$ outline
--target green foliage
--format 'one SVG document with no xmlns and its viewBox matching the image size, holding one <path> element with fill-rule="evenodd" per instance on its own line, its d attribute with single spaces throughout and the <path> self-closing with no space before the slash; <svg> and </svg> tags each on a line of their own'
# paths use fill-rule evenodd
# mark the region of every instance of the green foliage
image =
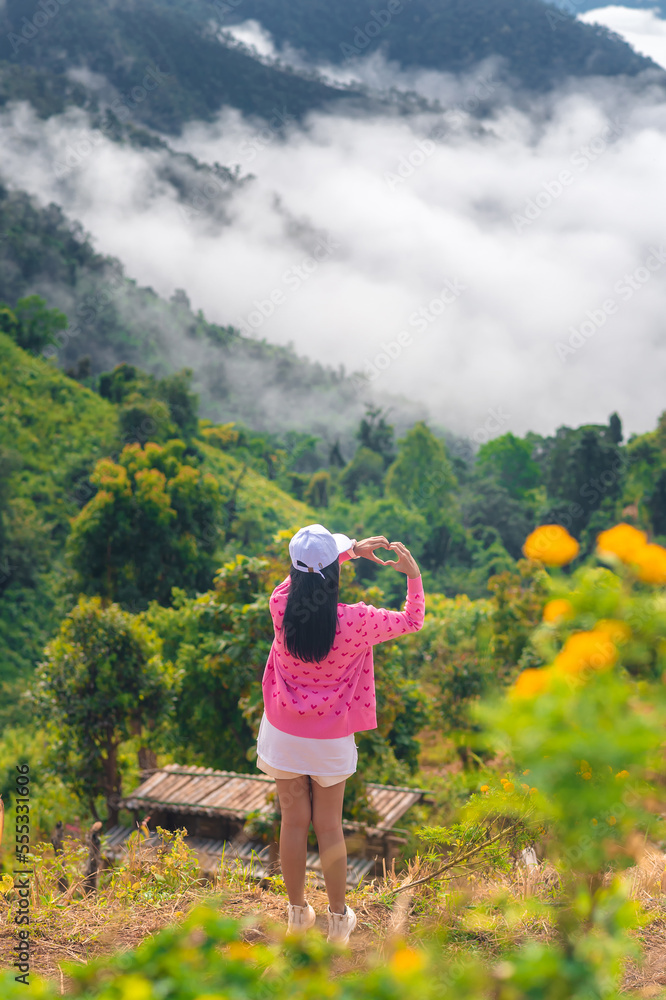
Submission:
<svg viewBox="0 0 666 1000">
<path fill-rule="evenodd" d="M 328 507 L 332 484 L 330 473 L 324 470 L 322 470 L 312 475 L 305 491 L 304 498 L 310 505 L 317 508 Z"/>
<path fill-rule="evenodd" d="M 439 439 L 435 437 L 423 422 L 417 422 L 398 443 L 398 457 L 388 470 L 386 481 L 386 488 L 389 495 L 399 498 L 404 503 L 425 511 L 442 507 L 457 484 L 445 446 Z"/>
<path fill-rule="evenodd" d="M 98 463 L 90 479 L 99 490 L 73 522 L 69 545 L 71 563 L 77 573 L 78 586 L 88 593 L 99 593 L 107 598 L 135 607 L 153 599 L 168 604 L 173 587 L 204 590 L 213 573 L 215 552 L 222 514 L 222 493 L 217 479 L 184 462 L 185 444 L 175 439 L 162 447 L 150 442 L 143 450 L 138 444 L 125 446 L 117 463 L 105 458 Z"/>
<path fill-rule="evenodd" d="M 70 381 L 50 364 L 38 362 L 17 347 L 11 338 L 0 332 L 0 677 L 5 715 L 0 712 L 0 721 L 9 720 L 17 695 L 66 609 L 60 599 L 61 559 L 63 545 L 70 528 L 70 519 L 92 492 L 87 476 L 96 459 L 110 450 L 117 430 L 114 409 L 93 393 Z"/>
<path fill-rule="evenodd" d="M 384 478 L 384 459 L 374 451 L 366 447 L 359 447 L 352 460 L 341 473 L 340 481 L 344 494 L 349 501 L 356 502 L 359 498 L 361 490 L 376 495 L 381 492 Z"/>
<path fill-rule="evenodd" d="M 168 715 L 171 708 L 170 676 L 162 661 L 160 643 L 156 634 L 143 623 L 114 604 L 105 607 L 97 596 L 89 600 L 82 599 L 64 620 L 55 639 L 47 646 L 30 695 L 37 715 L 53 737 L 53 754 L 60 774 L 97 818 L 95 800 L 100 794 L 105 797 L 111 826 L 117 821 L 121 784 L 118 753 L 121 743 L 145 729 L 155 730 Z"/>
<path fill-rule="evenodd" d="M 191 364 L 193 355 L 205 358 L 188 390 L 199 396 L 202 416 L 218 423 L 243 422 L 247 429 L 270 426 L 287 435 L 294 413 L 316 402 L 316 410 L 339 415 L 357 406 L 353 381 L 340 372 L 300 358 L 293 350 L 242 336 L 237 330 L 207 322 L 201 312 L 193 312 L 186 297 L 173 296 L 169 302 L 126 277 L 119 260 L 96 253 L 79 223 L 69 220 L 54 203 L 45 209 L 24 192 L 11 192 L 0 185 L 0 301 L 12 306 L 36 290 L 48 297 L 56 286 L 71 304 L 68 309 L 69 329 L 58 337 L 57 350 L 48 347 L 64 370 L 78 370 L 82 357 L 90 359 L 92 381 L 115 365 L 132 367 L 141 382 L 145 377 L 137 366 L 163 381 Z M 205 168 L 188 158 L 177 158 L 168 176 L 179 179 L 173 194 L 186 205 L 200 195 L 201 186 L 211 177 Z M 48 54 L 54 53 L 52 29 L 74 15 L 63 7 L 50 26 Z M 89 7 L 74 22 L 85 33 L 85 18 L 106 17 L 101 8 Z M 276 385 L 283 405 L 276 411 L 271 394 L 256 392 L 256 386 Z M 212 179 L 226 190 L 243 181 L 220 175 L 221 166 Z M 154 387 L 146 396 L 169 404 L 169 400 Z M 101 46 L 111 44 L 109 35 L 98 38 Z M 145 110 L 151 103 L 148 99 L 138 106 Z M 189 404 L 185 399 L 185 431 Z M 178 426 L 178 413 L 169 417 Z M 140 81 L 147 69 L 142 61 Z M 133 388 L 143 393 L 143 383 Z M 305 469 L 312 475 L 317 465 Z M 115 7 L 110 17 L 119 16 Z M 88 66 L 88 52 L 82 57 Z M 267 475 L 266 467 L 256 470 Z M 132 79 L 129 89 L 139 82 Z"/>
<path fill-rule="evenodd" d="M 543 513 L 543 523 L 561 523 L 579 539 L 597 511 L 604 510 L 604 523 L 613 522 L 616 512 L 616 502 L 621 494 L 625 463 L 610 426 L 584 426 L 575 430 L 565 427 L 559 428 L 554 438 L 544 441 L 541 459 L 544 470 L 544 481 L 549 499 L 549 509 Z"/>
<path fill-rule="evenodd" d="M 266 560 L 239 556 L 219 571 L 212 591 L 195 599 L 188 599 L 184 593 L 177 593 L 174 608 L 166 609 L 153 604 L 146 616 L 150 625 L 158 631 L 164 642 L 164 653 L 175 665 L 177 673 L 176 710 L 171 740 L 180 760 L 247 772 L 252 769 L 247 754 L 253 742 L 253 733 L 243 711 L 252 694 L 260 697 L 263 672 L 273 636 L 267 599 L 275 583 L 275 568 Z"/>
<path fill-rule="evenodd" d="M 481 472 L 495 476 L 502 487 L 515 499 L 523 499 L 527 491 L 534 489 L 540 483 L 540 470 L 538 464 L 532 458 L 532 447 L 529 440 L 518 438 L 510 432 L 482 445 L 478 453 L 476 463 Z"/>
<path fill-rule="evenodd" d="M 534 526 L 532 512 L 526 505 L 513 498 L 507 490 L 491 478 L 484 480 L 473 480 L 467 490 L 461 508 L 462 521 L 476 539 L 483 542 L 487 528 L 494 529 L 503 548 L 514 559 L 520 559 L 523 542 Z"/>
<path fill-rule="evenodd" d="M 207 3 L 196 18 L 191 6 L 147 0 L 138 8 L 127 0 L 111 5 L 83 5 L 81 10 L 63 6 L 49 23 L 47 37 L 40 31 L 26 44 L 11 42 L 20 36 L 25 12 L 19 3 L 5 3 L 0 12 L 0 60 L 17 75 L 18 66 L 30 81 L 39 69 L 47 81 L 55 80 L 51 102 L 42 94 L 39 106 L 44 114 L 60 111 L 66 90 L 66 66 L 85 63 L 93 71 L 104 74 L 122 96 L 111 105 L 122 123 L 130 119 L 145 123 L 160 132 L 177 133 L 188 120 L 212 118 L 223 105 L 235 107 L 247 114 L 271 118 L 282 109 L 295 118 L 345 95 L 317 79 L 309 79 L 289 71 L 266 65 L 246 52 L 223 43 L 212 30 L 204 30 L 213 12 Z M 138 103 L 131 98 L 132 89 L 140 85 L 150 69 L 157 70 L 157 86 L 149 76 L 149 94 Z M 24 90 L 30 96 L 36 89 L 26 82 Z M 71 96 L 82 100 L 79 92 Z"/>
<path fill-rule="evenodd" d="M 4 323 L 6 330 L 15 340 L 18 346 L 29 352 L 39 353 L 46 347 L 55 343 L 57 334 L 68 327 L 67 317 L 60 310 L 47 308 L 45 301 L 36 294 L 18 300 L 12 314 L 10 310 L 4 309 Z"/>
<path fill-rule="evenodd" d="M 471 602 L 464 594 L 453 599 L 434 597 L 428 603 L 426 618 L 420 639 L 418 654 L 424 660 L 420 675 L 422 681 L 433 693 L 437 725 L 447 732 L 470 730 L 469 705 L 490 689 L 499 678 L 490 643 L 493 609 L 488 601 Z"/>
<path fill-rule="evenodd" d="M 379 407 L 368 407 L 365 414 L 360 423 L 357 435 L 360 447 L 370 449 L 383 457 L 385 466 L 389 466 L 395 457 L 394 450 L 394 428 L 386 422 L 386 413 Z"/>
</svg>

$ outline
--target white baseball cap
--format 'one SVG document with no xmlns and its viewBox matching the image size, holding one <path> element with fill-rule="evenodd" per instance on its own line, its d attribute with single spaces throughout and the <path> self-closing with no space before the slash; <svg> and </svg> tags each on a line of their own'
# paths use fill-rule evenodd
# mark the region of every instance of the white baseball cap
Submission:
<svg viewBox="0 0 666 1000">
<path fill-rule="evenodd" d="M 317 573 L 323 578 L 323 569 L 337 560 L 340 554 L 349 550 L 353 543 L 349 537 L 340 533 L 332 533 L 320 524 L 313 524 L 301 528 L 292 538 L 289 545 L 289 550 L 293 566 L 299 571 L 307 573 Z"/>
</svg>

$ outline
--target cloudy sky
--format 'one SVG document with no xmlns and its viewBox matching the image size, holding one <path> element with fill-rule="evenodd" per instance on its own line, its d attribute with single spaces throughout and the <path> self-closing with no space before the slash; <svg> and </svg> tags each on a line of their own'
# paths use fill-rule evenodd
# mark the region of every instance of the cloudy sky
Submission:
<svg viewBox="0 0 666 1000">
<path fill-rule="evenodd" d="M 426 401 L 434 421 L 477 440 L 505 430 L 550 432 L 560 425 L 604 420 L 617 409 L 629 431 L 647 431 L 665 408 L 666 204 L 662 191 L 666 162 L 666 105 L 663 92 L 648 88 L 639 99 L 614 82 L 592 82 L 542 99 L 511 102 L 496 81 L 492 64 L 463 82 L 439 73 L 402 73 L 375 57 L 353 69 L 374 87 L 394 83 L 440 99 L 448 111 L 412 117 L 313 114 L 300 129 L 277 113 L 271 126 L 250 123 L 226 108 L 213 124 L 192 123 L 174 145 L 208 163 L 236 164 L 255 177 L 234 196 L 226 228 L 214 221 L 217 192 L 203 190 L 196 212 L 184 212 L 159 174 L 164 153 L 123 148 L 100 138 L 65 177 L 56 176 L 70 149 L 87 149 L 88 120 L 77 111 L 41 123 L 24 105 L 0 113 L 4 176 L 16 185 L 61 205 L 90 231 L 98 250 L 121 257 L 129 274 L 167 297 L 179 286 L 207 316 L 280 344 L 292 342 L 301 353 L 326 363 L 364 372 L 376 389 Z M 659 43 L 663 23 L 644 12 L 612 8 L 594 16 Z M 496 111 L 481 124 L 467 112 L 489 95 L 498 101 Z M 249 24 L 243 36 L 271 53 L 271 41 Z"/>
</svg>

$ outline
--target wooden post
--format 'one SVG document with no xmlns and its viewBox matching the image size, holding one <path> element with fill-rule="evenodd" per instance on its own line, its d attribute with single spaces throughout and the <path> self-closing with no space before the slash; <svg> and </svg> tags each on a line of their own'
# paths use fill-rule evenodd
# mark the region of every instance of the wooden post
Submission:
<svg viewBox="0 0 666 1000">
<path fill-rule="evenodd" d="M 83 885 L 83 890 L 85 894 L 90 894 L 97 891 L 99 874 L 102 866 L 101 845 L 101 841 L 99 833 L 102 827 L 102 822 L 95 822 L 91 829 L 89 839 L 89 852 Z"/>
<path fill-rule="evenodd" d="M 62 820 L 58 820 L 51 836 L 51 842 L 54 849 L 54 853 L 57 858 L 64 853 L 63 840 L 64 829 Z M 64 892 L 70 887 L 66 874 L 60 874 L 58 877 L 58 888 L 60 892 Z"/>
</svg>

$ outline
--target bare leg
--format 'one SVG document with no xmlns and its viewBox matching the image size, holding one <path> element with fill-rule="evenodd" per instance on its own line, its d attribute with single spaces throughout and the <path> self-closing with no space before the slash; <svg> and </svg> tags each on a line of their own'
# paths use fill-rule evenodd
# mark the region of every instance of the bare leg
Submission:
<svg viewBox="0 0 666 1000">
<path fill-rule="evenodd" d="M 347 871 L 347 853 L 342 827 L 342 807 L 346 781 L 344 780 L 334 785 L 325 788 L 312 781 L 312 821 L 317 838 L 324 877 L 331 911 L 335 913 L 343 913 L 345 908 L 346 877 Z"/>
<path fill-rule="evenodd" d="M 292 779 L 275 779 L 281 812 L 280 855 L 281 868 L 290 903 L 297 906 L 305 906 L 304 890 L 306 869 L 307 839 L 312 813 L 310 793 L 310 780 L 308 776 L 302 775 Z"/>
</svg>

